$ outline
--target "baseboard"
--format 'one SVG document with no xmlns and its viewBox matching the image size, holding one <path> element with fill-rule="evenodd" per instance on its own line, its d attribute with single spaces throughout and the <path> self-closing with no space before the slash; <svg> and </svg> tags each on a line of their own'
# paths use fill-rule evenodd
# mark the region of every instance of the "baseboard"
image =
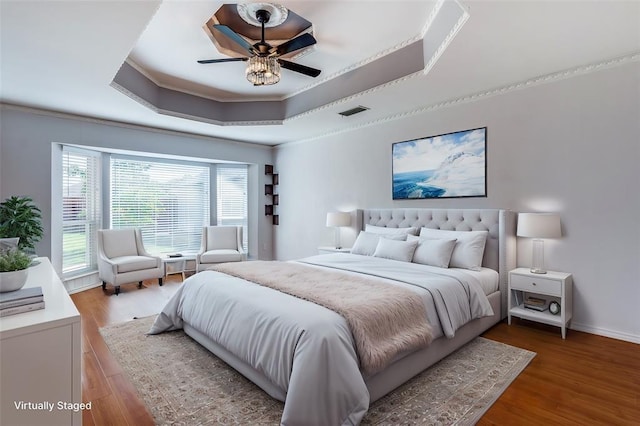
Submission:
<svg viewBox="0 0 640 426">
<path fill-rule="evenodd" d="M 576 323 L 572 321 L 570 329 L 611 338 L 619 340 L 627 341 L 633 343 L 640 344 L 640 336 L 627 333 L 619 332 L 597 327 L 589 326 L 584 324 Z"/>
<path fill-rule="evenodd" d="M 97 282 L 99 283 L 90 284 L 85 286 L 73 288 L 74 289 L 68 289 L 68 294 L 73 294 L 101 286 L 101 282 Z"/>
<path fill-rule="evenodd" d="M 100 286 L 101 286 L 101 282 L 98 276 L 98 271 L 93 271 L 81 275 L 70 278 L 64 279 L 63 282 L 68 293 L 71 294 L 77 293 L 83 291 Z"/>
</svg>

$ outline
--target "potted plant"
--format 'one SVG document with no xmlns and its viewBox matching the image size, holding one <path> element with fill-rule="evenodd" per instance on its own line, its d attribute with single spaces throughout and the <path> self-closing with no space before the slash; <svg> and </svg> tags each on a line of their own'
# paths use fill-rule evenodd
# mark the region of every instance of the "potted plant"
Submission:
<svg viewBox="0 0 640 426">
<path fill-rule="evenodd" d="M 31 263 L 31 258 L 19 249 L 10 249 L 8 250 L 0 251 L 0 293 L 17 290 L 23 287 L 26 282 L 29 267 Z"/>
<path fill-rule="evenodd" d="M 0 238 L 5 238 L 20 237 L 18 247 L 23 250 L 35 253 L 35 244 L 42 239 L 43 233 L 41 210 L 33 204 L 33 200 L 29 197 L 23 197 L 13 196 L 0 203 Z"/>
</svg>

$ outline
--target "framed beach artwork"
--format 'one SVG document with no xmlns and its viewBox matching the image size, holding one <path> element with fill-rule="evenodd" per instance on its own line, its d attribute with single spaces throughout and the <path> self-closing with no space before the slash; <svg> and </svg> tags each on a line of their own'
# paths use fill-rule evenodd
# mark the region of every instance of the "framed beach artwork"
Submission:
<svg viewBox="0 0 640 426">
<path fill-rule="evenodd" d="M 393 200 L 471 197 L 487 197 L 486 172 L 486 146 L 487 128 L 483 127 L 435 136 L 394 143 L 392 149 Z"/>
</svg>

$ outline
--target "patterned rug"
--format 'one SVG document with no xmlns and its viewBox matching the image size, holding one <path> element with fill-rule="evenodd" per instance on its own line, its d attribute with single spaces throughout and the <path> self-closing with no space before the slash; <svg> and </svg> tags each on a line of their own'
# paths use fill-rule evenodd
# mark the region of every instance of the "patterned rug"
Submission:
<svg viewBox="0 0 640 426">
<path fill-rule="evenodd" d="M 170 332 L 152 336 L 144 335 L 156 317 L 152 316 L 102 328 L 100 333 L 159 425 L 215 425 L 219 424 L 256 425 L 278 425 L 283 407 L 280 401 L 275 400 L 181 331 Z M 479 337 L 389 394 L 372 404 L 362 423 L 364 425 L 470 425 L 476 422 L 534 357 L 535 353 Z"/>
</svg>

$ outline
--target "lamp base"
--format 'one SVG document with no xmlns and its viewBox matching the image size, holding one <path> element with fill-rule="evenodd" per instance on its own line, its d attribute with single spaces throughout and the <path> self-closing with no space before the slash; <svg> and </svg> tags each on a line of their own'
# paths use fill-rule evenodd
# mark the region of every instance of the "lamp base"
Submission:
<svg viewBox="0 0 640 426">
<path fill-rule="evenodd" d="M 532 265 L 530 271 L 536 274 L 546 274 L 544 258 L 544 241 L 540 239 L 534 239 L 532 243 L 532 250 L 533 254 Z"/>
</svg>

